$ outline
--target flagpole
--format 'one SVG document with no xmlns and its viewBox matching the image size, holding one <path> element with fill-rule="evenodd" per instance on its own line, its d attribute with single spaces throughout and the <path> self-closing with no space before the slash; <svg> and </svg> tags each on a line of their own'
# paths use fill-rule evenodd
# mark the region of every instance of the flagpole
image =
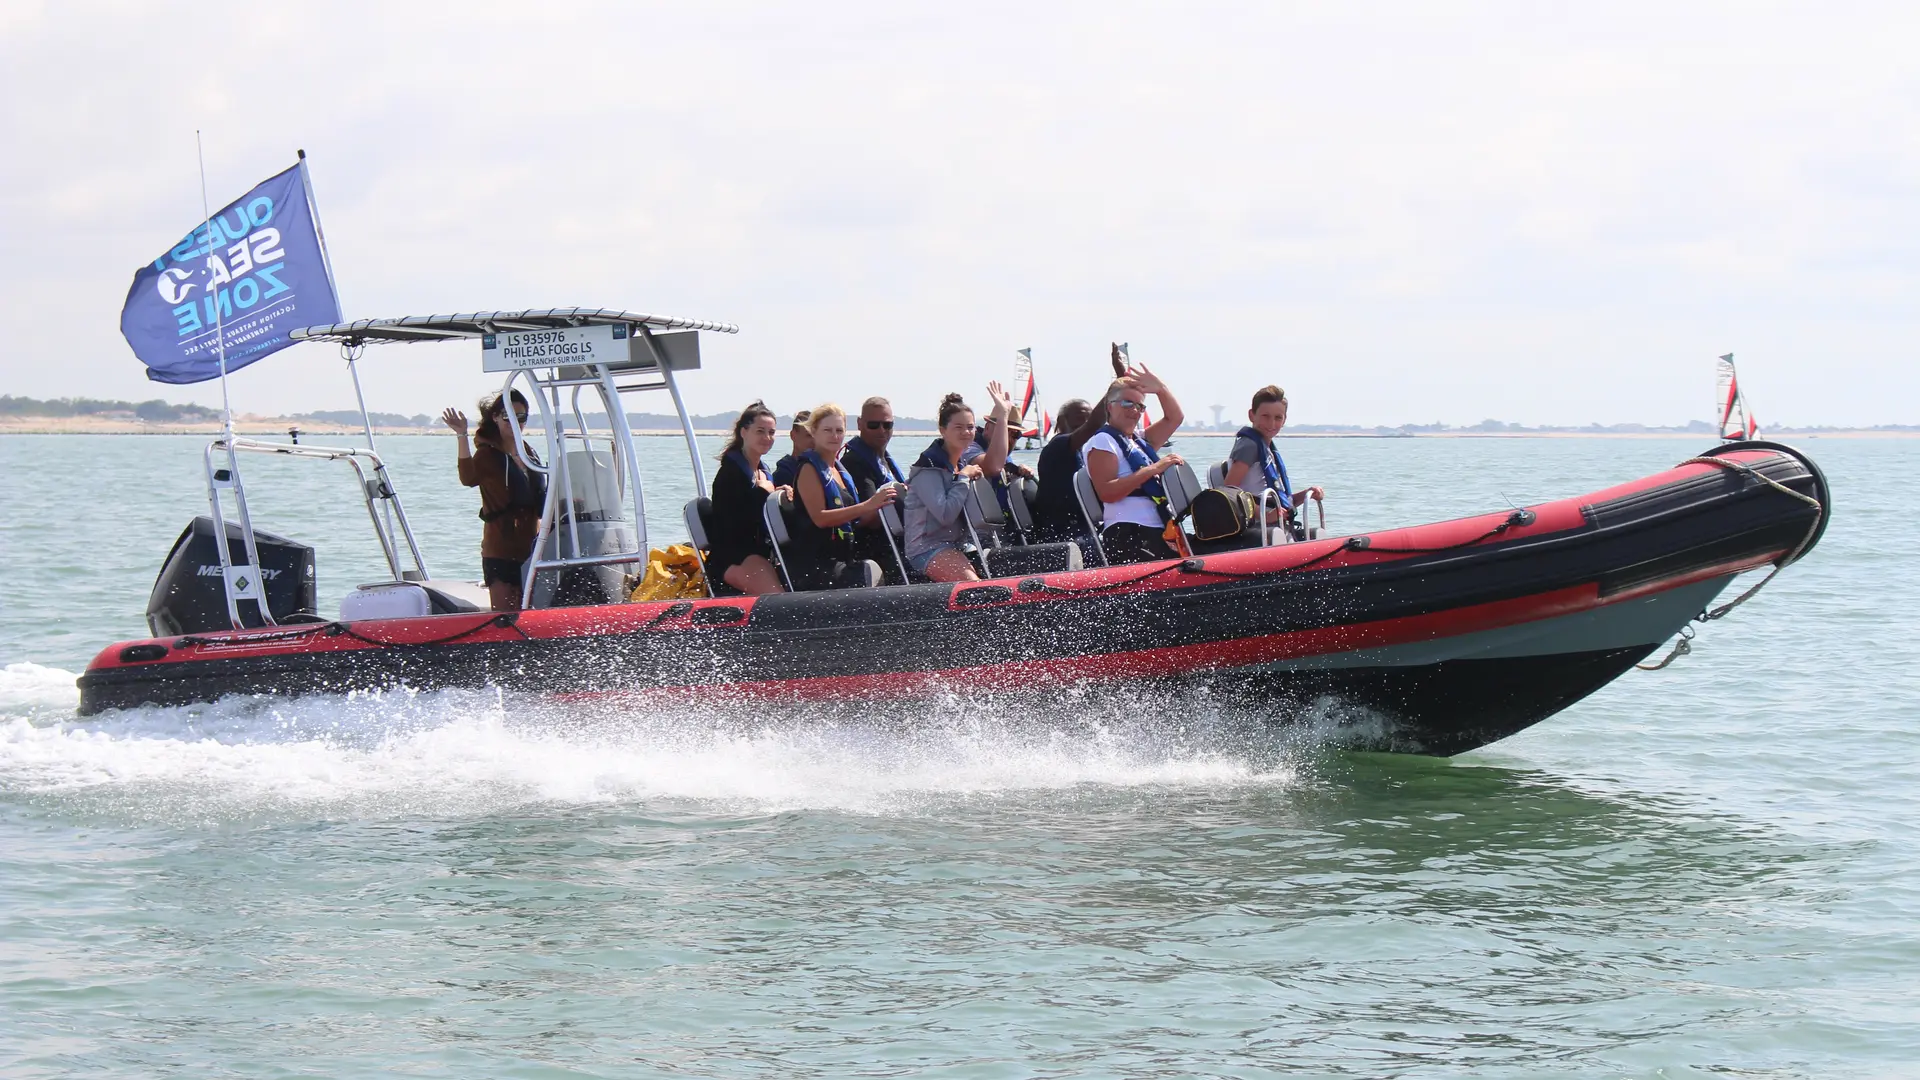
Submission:
<svg viewBox="0 0 1920 1080">
<path fill-rule="evenodd" d="M 307 156 L 304 149 L 296 149 L 298 164 L 303 190 L 329 286 L 338 305 L 337 283 L 333 271 L 307 163 Z M 357 370 L 356 360 L 359 349 L 354 346 L 342 346 L 342 353 L 349 370 L 350 377 L 363 418 L 363 431 L 369 448 L 378 452 Z"/>
<path fill-rule="evenodd" d="M 219 363 L 223 408 L 223 434 L 228 443 L 229 454 L 232 454 L 231 442 L 234 433 L 228 386 L 228 374 L 224 338 L 223 316 L 218 293 L 218 284 L 209 265 L 207 295 L 211 300 L 216 328 L 216 349 Z M 203 228 L 206 234 L 207 254 L 211 258 L 214 248 L 209 199 L 204 162 L 204 150 L 201 130 L 196 129 L 196 152 L 198 160 L 203 207 Z"/>
<path fill-rule="evenodd" d="M 264 626 L 277 625 L 266 599 L 264 582 L 259 580 L 259 569 L 262 564 L 239 471 L 229 391 L 223 315 L 218 282 L 212 269 L 217 264 L 224 273 L 227 265 L 215 255 L 216 244 L 211 226 L 211 214 L 204 160 L 204 145 L 201 131 L 196 128 L 196 152 L 199 166 L 203 209 L 203 227 L 206 237 L 207 296 L 216 325 L 216 350 L 219 361 L 223 409 L 223 441 L 227 459 L 227 482 L 233 491 L 242 537 L 242 545 L 249 571 L 242 575 L 236 575 L 224 518 L 219 509 L 217 474 L 209 477 L 209 496 L 217 535 L 214 540 L 221 567 L 229 612 L 236 630 L 246 626 L 238 606 L 242 599 L 252 600 Z"/>
</svg>

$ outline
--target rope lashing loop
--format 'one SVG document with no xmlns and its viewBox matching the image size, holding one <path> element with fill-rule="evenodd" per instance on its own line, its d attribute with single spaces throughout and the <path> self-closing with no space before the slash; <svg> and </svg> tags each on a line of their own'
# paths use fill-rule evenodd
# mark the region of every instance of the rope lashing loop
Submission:
<svg viewBox="0 0 1920 1080">
<path fill-rule="evenodd" d="M 1807 532 L 1790 552 L 1774 562 L 1768 573 L 1758 582 L 1731 601 L 1700 613 L 1692 621 L 1704 624 L 1723 618 L 1762 590 L 1785 567 L 1798 559 L 1819 533 L 1826 509 L 1820 501 L 1797 491 L 1761 473 L 1748 464 L 1719 457 L 1703 456 L 1690 458 L 1678 463 L 1677 467 L 1689 464 L 1707 464 L 1735 472 L 1762 483 L 1813 508 L 1815 513 Z M 1659 670 L 1692 651 L 1690 643 L 1695 634 L 1690 624 L 1681 628 L 1680 639 L 1668 656 L 1655 665 L 1637 664 L 1638 669 L 1651 671 Z"/>
<path fill-rule="evenodd" d="M 1690 644 L 1696 633 L 1692 625 L 1686 625 L 1681 628 L 1678 640 L 1667 656 L 1657 663 L 1653 664 L 1639 663 L 1635 665 L 1636 669 L 1647 671 L 1659 671 L 1682 657 L 1690 654 L 1692 649 Z"/>
</svg>

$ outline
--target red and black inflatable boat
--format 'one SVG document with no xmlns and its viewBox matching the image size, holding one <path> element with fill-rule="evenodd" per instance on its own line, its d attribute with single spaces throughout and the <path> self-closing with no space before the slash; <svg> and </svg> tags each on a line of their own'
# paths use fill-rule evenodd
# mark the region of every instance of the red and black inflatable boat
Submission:
<svg viewBox="0 0 1920 1080">
<path fill-rule="evenodd" d="M 1737 574 L 1798 559 L 1816 544 L 1829 516 L 1829 489 L 1814 462 L 1786 445 L 1730 443 L 1660 474 L 1593 494 L 1520 510 L 1359 536 L 1236 551 L 1175 561 L 980 582 L 536 610 L 510 615 L 467 613 L 351 623 L 328 622 L 125 642 L 104 649 L 80 679 L 82 714 L 146 705 L 181 706 L 233 696 L 283 696 L 394 688 L 495 687 L 554 695 L 739 696 L 756 699 L 912 698 L 960 689 L 1031 692 L 1093 686 L 1206 686 L 1279 717 L 1303 702 L 1334 698 L 1384 722 L 1381 747 L 1450 756 L 1513 734 L 1572 704 L 1628 670 L 1706 611 Z"/>
</svg>

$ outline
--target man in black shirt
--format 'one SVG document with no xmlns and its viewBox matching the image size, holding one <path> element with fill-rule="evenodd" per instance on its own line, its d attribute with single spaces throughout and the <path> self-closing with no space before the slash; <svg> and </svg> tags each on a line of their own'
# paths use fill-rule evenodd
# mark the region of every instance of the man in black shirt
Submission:
<svg viewBox="0 0 1920 1080">
<path fill-rule="evenodd" d="M 869 498 L 883 483 L 906 482 L 906 472 L 890 455 L 888 449 L 893 436 L 894 418 L 889 401 L 883 397 L 874 396 L 862 403 L 857 434 L 846 443 L 840 462 L 851 476 L 861 499 Z M 893 549 L 877 526 L 856 526 L 855 551 L 857 558 L 873 560 L 885 570 L 890 584 L 901 583 Z"/>
</svg>

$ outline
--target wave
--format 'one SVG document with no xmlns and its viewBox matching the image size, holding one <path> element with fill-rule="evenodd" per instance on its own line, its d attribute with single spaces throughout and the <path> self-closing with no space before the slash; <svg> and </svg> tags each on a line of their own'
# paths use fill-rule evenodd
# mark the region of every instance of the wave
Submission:
<svg viewBox="0 0 1920 1080">
<path fill-rule="evenodd" d="M 812 808 L 886 814 L 923 812 L 957 800 L 1161 785 L 1214 787 L 1291 784 L 1326 734 L 1310 724 L 1285 737 L 1269 724 L 1231 717 L 1206 700 L 1080 700 L 1042 713 L 1029 705 L 959 695 L 890 715 L 869 706 L 785 711 L 734 704 L 666 710 L 522 700 L 488 691 L 393 692 L 266 702 L 231 701 L 195 708 L 134 710 L 81 721 L 72 716 L 71 674 L 14 664 L 0 730 L 0 796 L 82 803 L 120 817 L 167 820 L 296 815 L 468 815 L 531 807 L 625 803 L 647 812 L 766 813 Z"/>
<path fill-rule="evenodd" d="M 45 715 L 70 715 L 78 705 L 79 695 L 74 672 L 27 662 L 11 663 L 0 669 L 0 717 L 33 717 Z"/>
</svg>

